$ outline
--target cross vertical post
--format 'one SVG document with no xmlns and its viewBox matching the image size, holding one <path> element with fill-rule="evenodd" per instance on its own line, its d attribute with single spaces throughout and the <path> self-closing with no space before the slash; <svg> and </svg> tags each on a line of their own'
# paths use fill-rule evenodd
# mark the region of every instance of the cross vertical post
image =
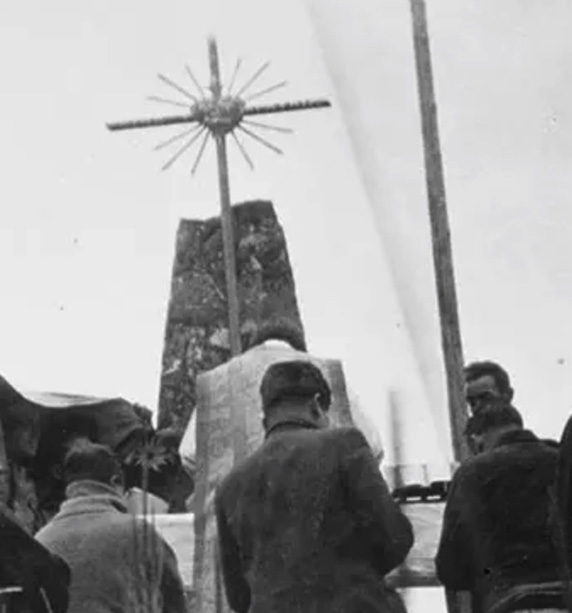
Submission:
<svg viewBox="0 0 572 613">
<path fill-rule="evenodd" d="M 231 206 L 226 143 L 226 134 L 221 130 L 215 130 L 213 134 L 215 143 L 217 157 L 219 188 L 221 211 L 221 219 L 227 292 L 229 327 L 229 339 L 231 356 L 238 356 L 241 352 L 240 319 L 240 305 L 238 295 L 238 289 L 233 215 Z M 217 47 L 214 38 L 209 38 L 209 61 L 211 76 L 210 87 L 214 101 L 220 101 L 222 90 Z"/>
</svg>

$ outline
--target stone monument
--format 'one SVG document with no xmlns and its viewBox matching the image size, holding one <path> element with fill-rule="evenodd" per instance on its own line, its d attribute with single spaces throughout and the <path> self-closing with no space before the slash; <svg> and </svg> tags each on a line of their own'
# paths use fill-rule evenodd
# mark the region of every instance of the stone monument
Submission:
<svg viewBox="0 0 572 613">
<path fill-rule="evenodd" d="M 178 230 L 170 300 L 166 325 L 159 407 L 159 427 L 174 426 L 182 435 L 196 406 L 196 379 L 199 374 L 212 369 L 228 361 L 231 356 L 229 337 L 221 222 L 219 216 L 204 221 L 182 220 Z M 235 233 L 241 341 L 244 351 L 255 344 L 265 335 L 278 336 L 283 333 L 289 336 L 288 340 L 301 349 L 305 348 L 304 334 L 295 292 L 295 286 L 283 230 L 277 219 L 272 203 L 268 201 L 250 201 L 232 207 Z"/>
</svg>

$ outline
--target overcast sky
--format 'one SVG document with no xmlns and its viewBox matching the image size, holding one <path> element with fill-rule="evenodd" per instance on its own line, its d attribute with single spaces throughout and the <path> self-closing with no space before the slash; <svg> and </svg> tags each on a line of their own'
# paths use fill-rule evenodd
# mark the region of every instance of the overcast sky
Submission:
<svg viewBox="0 0 572 613">
<path fill-rule="evenodd" d="M 0 8 L 0 70 L 4 80 L 0 96 L 1 230 L 0 372 L 20 388 L 122 396 L 155 407 L 157 391 L 176 227 L 181 216 L 202 217 L 218 214 L 214 153 L 211 145 L 195 179 L 190 175 L 191 153 L 166 172 L 159 170 L 168 155 L 153 152 L 153 146 L 177 130 L 111 135 L 103 127 L 107 121 L 158 114 L 171 110 L 145 100 L 146 95 L 173 95 L 155 76 L 159 71 L 191 86 L 183 70 L 188 61 L 203 84 L 207 83 L 206 35 L 212 31 L 218 35 L 224 74 L 229 75 L 238 56 L 243 56 L 242 80 L 268 59 L 273 63 L 260 82 L 261 87 L 287 79 L 288 87 L 268 97 L 268 102 L 328 95 L 334 108 L 277 118 L 275 123 L 295 129 L 295 134 L 272 138 L 286 153 L 279 157 L 253 141 L 246 145 L 257 166 L 252 173 L 234 149 L 231 153 L 231 187 L 234 201 L 266 197 L 274 202 L 286 233 L 311 351 L 343 359 L 350 384 L 385 432 L 388 390 L 396 390 L 401 397 L 408 433 L 418 428 L 407 461 L 432 461 L 442 450 L 444 404 L 409 13 L 406 0 L 209 1 L 176 0 L 79 3 L 67 0 L 4 3 Z M 572 6 L 567 0 L 438 0 L 428 4 L 465 355 L 468 359 L 491 357 L 504 363 L 514 377 L 517 403 L 530 424 L 544 434 L 558 436 L 572 405 L 572 260 L 570 256 L 572 120 L 572 44 L 568 35 Z"/>
</svg>

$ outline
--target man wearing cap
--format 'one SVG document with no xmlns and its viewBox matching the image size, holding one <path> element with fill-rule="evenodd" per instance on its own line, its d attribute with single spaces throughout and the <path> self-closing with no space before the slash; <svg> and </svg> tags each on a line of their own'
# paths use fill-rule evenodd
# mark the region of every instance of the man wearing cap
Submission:
<svg viewBox="0 0 572 613">
<path fill-rule="evenodd" d="M 555 612 L 565 610 L 560 575 L 559 560 L 550 519 L 552 506 L 550 492 L 555 479 L 558 451 L 538 438 L 523 426 L 523 420 L 518 410 L 505 400 L 500 399 L 476 412 L 469 420 L 468 430 L 474 437 L 479 454 L 463 463 L 455 473 L 448 494 L 436 564 L 437 576 L 443 585 L 451 590 L 470 591 L 473 596 L 473 610 L 478 613 Z"/>
<path fill-rule="evenodd" d="M 215 503 L 223 577 L 229 606 L 237 613 L 355 613 L 385 613 L 391 611 L 383 577 L 403 561 L 413 543 L 412 526 L 393 501 L 370 448 L 363 435 L 355 428 L 328 428 L 328 413 L 331 397 L 329 386 L 320 370 L 308 361 L 288 361 L 274 364 L 267 369 L 261 384 L 265 442 L 255 453 L 234 468 L 217 489 Z"/>
</svg>

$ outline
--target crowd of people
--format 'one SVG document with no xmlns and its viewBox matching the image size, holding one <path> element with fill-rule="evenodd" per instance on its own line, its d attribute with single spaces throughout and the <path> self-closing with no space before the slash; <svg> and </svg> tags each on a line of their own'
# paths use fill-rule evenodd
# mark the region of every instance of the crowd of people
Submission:
<svg viewBox="0 0 572 613">
<path fill-rule="evenodd" d="M 216 489 L 215 507 L 222 578 L 228 604 L 235 613 L 404 613 L 406 607 L 397 592 L 387 583 L 385 576 L 404 562 L 415 541 L 413 526 L 391 494 L 367 439 L 356 427 L 330 428 L 331 390 L 321 370 L 308 361 L 276 362 L 265 371 L 260 388 L 265 439 L 259 449 L 232 469 Z M 566 426 L 560 442 L 540 438 L 525 427 L 522 415 L 512 404 L 514 393 L 507 371 L 494 362 L 476 362 L 464 369 L 468 420 L 465 433 L 472 454 L 454 473 L 448 491 L 435 566 L 438 579 L 449 591 L 470 593 L 472 613 L 503 613 L 531 611 L 570 611 L 570 571 L 572 567 L 571 484 L 572 466 L 572 418 Z M 12 601 L 19 611 L 50 613 L 125 613 L 146 612 L 183 613 L 188 607 L 175 554 L 149 521 L 128 514 L 120 465 L 108 447 L 80 439 L 71 446 L 65 459 L 66 499 L 57 515 L 34 538 L 23 531 L 7 509 L 0 509 L 0 532 L 4 554 L 0 560 L 1 585 L 16 586 L 21 591 Z"/>
</svg>

